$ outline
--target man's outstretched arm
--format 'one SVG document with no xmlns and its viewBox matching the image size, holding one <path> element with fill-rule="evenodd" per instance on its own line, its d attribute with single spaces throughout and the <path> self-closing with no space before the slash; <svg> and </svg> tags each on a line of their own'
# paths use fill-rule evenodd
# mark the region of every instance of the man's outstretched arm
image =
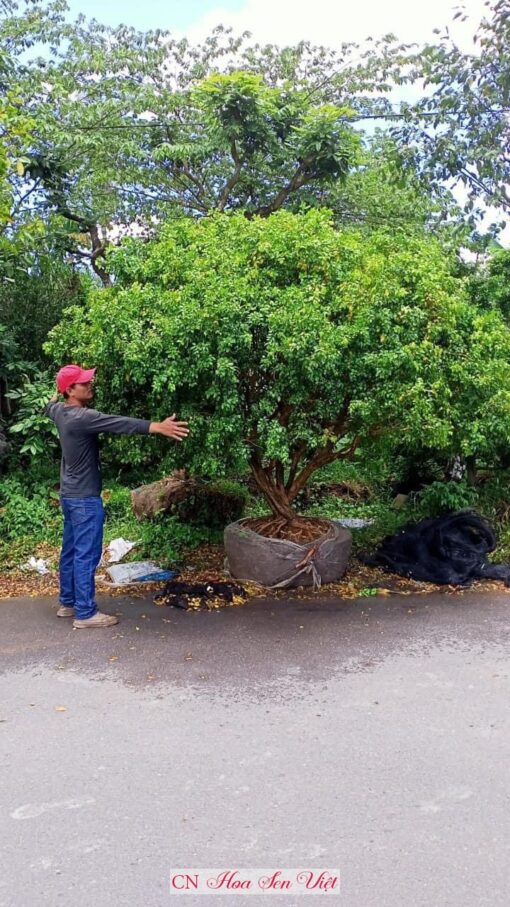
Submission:
<svg viewBox="0 0 510 907">
<path fill-rule="evenodd" d="M 104 414 L 96 410 L 84 408 L 80 414 L 87 431 L 94 435 L 103 432 L 128 435 L 137 434 L 158 434 L 178 440 L 182 440 L 189 434 L 188 423 L 176 420 L 175 414 L 161 422 L 115 415 Z"/>
</svg>

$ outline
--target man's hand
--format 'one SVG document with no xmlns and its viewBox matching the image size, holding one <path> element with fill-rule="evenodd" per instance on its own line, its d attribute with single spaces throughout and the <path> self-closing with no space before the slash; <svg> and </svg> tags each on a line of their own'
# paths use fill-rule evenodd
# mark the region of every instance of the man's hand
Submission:
<svg viewBox="0 0 510 907">
<path fill-rule="evenodd" d="M 49 402 L 51 403 L 59 401 L 58 400 L 58 392 L 51 397 L 51 398 Z"/>
<path fill-rule="evenodd" d="M 149 428 L 149 432 L 158 434 L 181 441 L 189 434 L 188 423 L 184 421 L 176 421 L 176 416 L 175 412 L 172 416 L 167 418 L 161 422 L 152 422 Z"/>
</svg>

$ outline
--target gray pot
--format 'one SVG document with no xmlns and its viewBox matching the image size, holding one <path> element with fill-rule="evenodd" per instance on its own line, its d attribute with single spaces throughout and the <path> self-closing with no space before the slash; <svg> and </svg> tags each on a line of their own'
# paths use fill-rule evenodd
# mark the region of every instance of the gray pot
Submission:
<svg viewBox="0 0 510 907">
<path fill-rule="evenodd" d="M 352 546 L 352 536 L 349 530 L 329 520 L 329 529 L 323 536 L 304 544 L 298 544 L 287 540 L 266 538 L 244 525 L 244 519 L 228 525 L 223 533 L 226 552 L 226 565 L 232 577 L 240 580 L 251 581 L 272 589 L 305 586 L 320 588 L 321 584 L 335 582 L 342 578 L 345 573 Z"/>
</svg>

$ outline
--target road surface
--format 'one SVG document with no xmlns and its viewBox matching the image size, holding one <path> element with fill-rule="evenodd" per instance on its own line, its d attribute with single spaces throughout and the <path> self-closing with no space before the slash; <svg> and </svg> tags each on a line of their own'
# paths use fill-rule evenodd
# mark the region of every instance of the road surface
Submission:
<svg viewBox="0 0 510 907">
<path fill-rule="evenodd" d="M 256 906 L 261 900 L 233 890 L 214 896 L 171 894 L 168 880 L 173 869 L 327 868 L 340 870 L 340 893 L 323 893 L 322 902 L 349 907 L 507 907 L 510 902 L 510 595 L 494 594 L 395 596 L 352 600 L 253 600 L 241 607 L 208 612 L 185 612 L 137 598 L 107 599 L 103 606 L 122 613 L 122 623 L 108 630 L 74 631 L 70 621 L 57 620 L 55 599 L 17 599 L 0 602 L 1 859 L 0 902 L 1 907 L 119 907 Z M 288 907 L 319 903 L 313 897 L 273 894 L 269 903 Z"/>
</svg>

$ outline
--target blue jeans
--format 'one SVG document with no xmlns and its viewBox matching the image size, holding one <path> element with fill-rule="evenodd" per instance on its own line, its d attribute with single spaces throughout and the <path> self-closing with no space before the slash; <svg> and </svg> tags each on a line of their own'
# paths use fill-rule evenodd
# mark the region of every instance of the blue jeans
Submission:
<svg viewBox="0 0 510 907">
<path fill-rule="evenodd" d="M 64 520 L 63 540 L 59 566 L 60 580 L 60 604 L 75 608 L 75 619 L 85 619 L 94 615 L 97 610 L 95 598 L 95 571 L 101 559 L 103 538 L 104 509 L 101 497 L 93 496 L 84 498 L 60 497 Z"/>
</svg>

